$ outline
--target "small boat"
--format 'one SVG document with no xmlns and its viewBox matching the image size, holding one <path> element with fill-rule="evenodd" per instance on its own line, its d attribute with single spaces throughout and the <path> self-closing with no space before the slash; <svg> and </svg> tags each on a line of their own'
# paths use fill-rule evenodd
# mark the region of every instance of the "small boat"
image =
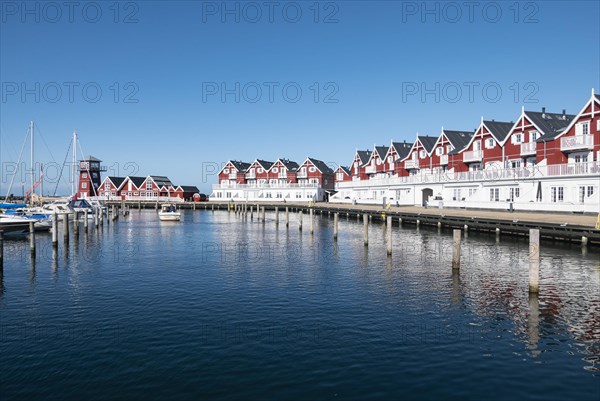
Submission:
<svg viewBox="0 0 600 401">
<path fill-rule="evenodd" d="M 176 207 L 172 204 L 163 204 L 162 206 L 161 204 L 161 209 L 158 214 L 161 221 L 180 221 L 181 219 L 181 213 L 177 211 Z"/>
<path fill-rule="evenodd" d="M 52 224 L 51 220 L 52 216 L 49 214 L 38 213 L 34 211 L 30 210 L 26 208 L 20 209 L 11 209 L 4 212 L 5 216 L 18 217 L 22 218 L 27 219 L 27 222 L 32 221 L 34 222 L 34 227 L 35 231 L 39 232 L 44 231 L 50 231 Z"/>
<path fill-rule="evenodd" d="M 29 231 L 29 223 L 31 220 L 20 216 L 16 216 L 3 214 L 0 214 L 0 230 L 7 234 L 27 234 Z"/>
</svg>

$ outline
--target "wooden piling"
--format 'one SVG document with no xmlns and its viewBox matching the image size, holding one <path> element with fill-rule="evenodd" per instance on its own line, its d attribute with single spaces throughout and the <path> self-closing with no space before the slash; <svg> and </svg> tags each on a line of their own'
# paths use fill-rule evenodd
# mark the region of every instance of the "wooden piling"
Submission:
<svg viewBox="0 0 600 401">
<path fill-rule="evenodd" d="M 363 233 L 364 245 L 367 246 L 368 246 L 368 231 L 369 217 L 367 214 L 363 214 Z"/>
<path fill-rule="evenodd" d="M 265 222 L 265 208 L 263 205 L 262 210 L 262 220 L 264 224 Z"/>
<path fill-rule="evenodd" d="M 386 234 L 387 240 L 387 255 L 390 256 L 392 255 L 392 216 L 388 215 L 386 218 L 386 224 L 387 236 Z"/>
<path fill-rule="evenodd" d="M 400 216 L 398 220 L 399 224 L 399 228 L 400 227 L 402 226 L 402 219 Z"/>
<path fill-rule="evenodd" d="M 56 212 L 54 212 L 52 216 L 52 243 L 53 247 L 57 247 L 58 245 L 58 216 Z"/>
<path fill-rule="evenodd" d="M 303 210 L 299 210 L 298 215 L 299 213 L 299 231 L 302 231 L 303 217 Z"/>
<path fill-rule="evenodd" d="M 35 222 L 30 220 L 29 225 L 30 247 L 30 249 L 31 253 L 35 253 L 36 242 L 35 239 Z"/>
<path fill-rule="evenodd" d="M 69 225 L 68 214 L 64 214 L 63 219 L 63 233 L 64 241 L 67 242 L 68 242 L 69 236 Z"/>
<path fill-rule="evenodd" d="M 250 219 L 253 220 L 253 207 L 251 204 L 250 209 Z"/>
<path fill-rule="evenodd" d="M 583 246 L 587 246 L 588 242 L 588 237 L 584 236 L 583 236 L 581 238 L 581 245 Z"/>
<path fill-rule="evenodd" d="M 461 230 L 459 229 L 454 229 L 453 232 L 453 242 L 452 265 L 452 269 L 459 269 L 460 267 L 461 251 Z"/>
<path fill-rule="evenodd" d="M 84 211 L 84 228 L 86 232 L 88 228 L 88 211 L 86 208 Z"/>
<path fill-rule="evenodd" d="M 313 210 L 311 207 L 309 210 L 309 230 L 310 234 L 313 234 L 314 232 L 314 225 Z"/>
<path fill-rule="evenodd" d="M 79 233 L 79 212 L 75 210 L 74 215 L 73 226 L 73 230 L 74 236 L 78 237 Z"/>
<path fill-rule="evenodd" d="M 334 230 L 333 234 L 334 236 L 334 240 L 337 240 L 338 236 L 338 227 L 339 213 L 335 212 L 337 213 L 334 213 Z"/>
<path fill-rule="evenodd" d="M 277 227 L 279 224 L 279 208 L 277 207 L 275 207 L 275 223 Z"/>
<path fill-rule="evenodd" d="M 96 227 L 97 229 L 99 225 L 98 212 L 97 210 L 93 210 L 94 222 L 95 229 Z"/>
<path fill-rule="evenodd" d="M 0 269 L 3 269 L 3 264 L 4 246 L 4 231 L 2 230 L 0 230 Z"/>
<path fill-rule="evenodd" d="M 286 228 L 289 227 L 289 209 L 287 206 L 285 209 L 285 222 Z"/>
<path fill-rule="evenodd" d="M 535 294 L 539 293 L 539 262 L 540 242 L 539 229 L 530 229 L 529 234 L 529 292 Z"/>
<path fill-rule="evenodd" d="M 420 221 L 418 218 L 416 221 L 416 226 L 418 229 L 420 225 Z"/>
</svg>

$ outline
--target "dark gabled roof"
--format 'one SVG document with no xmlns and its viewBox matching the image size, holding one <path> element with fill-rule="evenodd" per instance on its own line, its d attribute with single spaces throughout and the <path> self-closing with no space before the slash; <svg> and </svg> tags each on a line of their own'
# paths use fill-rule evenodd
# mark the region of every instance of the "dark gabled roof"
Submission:
<svg viewBox="0 0 600 401">
<path fill-rule="evenodd" d="M 594 95 L 597 101 L 600 101 L 600 94 L 596 94 Z"/>
<path fill-rule="evenodd" d="M 474 132 L 464 131 L 443 130 L 444 134 L 452 145 L 454 149 L 463 150 L 469 143 L 474 134 Z"/>
<path fill-rule="evenodd" d="M 538 141 L 542 142 L 554 139 L 563 132 L 575 117 L 575 115 L 563 114 L 555 113 L 537 112 L 525 111 L 525 114 L 530 121 L 541 130 L 541 136 Z"/>
<path fill-rule="evenodd" d="M 309 157 L 309 158 L 306 159 L 308 160 L 324 174 L 333 174 L 333 171 L 325 162 L 315 159 Z"/>
<path fill-rule="evenodd" d="M 407 157 L 411 150 L 413 146 L 413 143 L 399 142 L 392 142 L 392 145 L 395 149 L 398 155 L 398 158 L 393 162 L 396 162 L 400 160 L 402 160 Z"/>
<path fill-rule="evenodd" d="M 269 170 L 272 166 L 275 163 L 259 159 L 257 159 L 256 162 L 258 162 L 265 170 Z"/>
<path fill-rule="evenodd" d="M 371 156 L 371 152 L 372 153 L 370 150 L 366 150 L 362 151 L 363 150 L 357 150 L 357 154 L 358 154 L 362 167 L 365 163 L 367 163 Z"/>
<path fill-rule="evenodd" d="M 484 120 L 483 123 L 498 142 L 503 142 L 514 125 L 514 123 L 510 122 L 504 122 L 491 120 Z"/>
<path fill-rule="evenodd" d="M 129 176 L 126 178 L 129 178 L 133 183 L 136 187 L 140 188 L 146 179 L 146 177 Z"/>
<path fill-rule="evenodd" d="M 158 187 L 169 186 L 173 186 L 173 185 L 169 178 L 165 176 L 149 176 L 155 183 Z"/>
<path fill-rule="evenodd" d="M 126 177 L 121 177 L 107 176 L 107 180 L 108 178 L 118 189 L 124 181 L 125 181 Z"/>
<path fill-rule="evenodd" d="M 429 136 L 418 136 L 418 138 L 421 143 L 427 152 L 430 153 L 433 149 L 438 138 L 437 137 Z"/>
<path fill-rule="evenodd" d="M 102 161 L 93 156 L 90 155 L 86 157 L 81 160 L 82 161 L 89 161 L 96 162 L 100 162 Z"/>
<path fill-rule="evenodd" d="M 292 172 L 296 172 L 297 171 L 299 167 L 298 163 L 291 161 L 287 159 L 279 158 L 281 159 L 278 159 L 288 170 Z"/>
<path fill-rule="evenodd" d="M 375 146 L 375 150 L 376 150 L 379 156 L 379 157 L 383 159 L 386 155 L 388 151 L 389 147 L 385 146 Z"/>
<path fill-rule="evenodd" d="M 242 173 L 244 172 L 250 167 L 251 163 L 244 162 L 235 160 L 230 160 L 229 163 L 231 163 L 238 171 Z"/>
<path fill-rule="evenodd" d="M 349 167 L 343 166 L 337 166 L 339 167 L 335 170 L 340 169 L 348 175 L 351 175 L 351 172 Z"/>
<path fill-rule="evenodd" d="M 180 185 L 181 189 L 185 192 L 188 192 L 199 193 L 199 189 L 195 186 L 186 186 Z"/>
</svg>

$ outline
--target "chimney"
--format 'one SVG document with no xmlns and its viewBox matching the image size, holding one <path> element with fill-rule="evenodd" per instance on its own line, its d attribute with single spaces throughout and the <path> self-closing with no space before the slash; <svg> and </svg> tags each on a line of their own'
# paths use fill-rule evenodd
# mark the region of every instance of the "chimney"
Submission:
<svg viewBox="0 0 600 401">
<path fill-rule="evenodd" d="M 546 116 L 546 108 L 544 107 L 542 107 L 542 117 L 545 118 Z"/>
<path fill-rule="evenodd" d="M 562 112 L 562 116 L 563 120 L 566 120 L 566 109 L 563 109 Z"/>
</svg>

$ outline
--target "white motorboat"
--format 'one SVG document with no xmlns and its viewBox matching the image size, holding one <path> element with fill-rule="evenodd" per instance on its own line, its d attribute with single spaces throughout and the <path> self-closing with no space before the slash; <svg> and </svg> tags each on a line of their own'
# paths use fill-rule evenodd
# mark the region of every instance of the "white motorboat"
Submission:
<svg viewBox="0 0 600 401">
<path fill-rule="evenodd" d="M 31 220 L 20 216 L 8 215 L 4 214 L 0 214 L 0 230 L 7 234 L 27 234 L 29 231 L 29 224 Z"/>
<path fill-rule="evenodd" d="M 180 221 L 181 219 L 181 214 L 176 208 L 173 204 L 163 204 L 162 206 L 161 204 L 161 209 L 158 214 L 161 221 Z"/>
</svg>

